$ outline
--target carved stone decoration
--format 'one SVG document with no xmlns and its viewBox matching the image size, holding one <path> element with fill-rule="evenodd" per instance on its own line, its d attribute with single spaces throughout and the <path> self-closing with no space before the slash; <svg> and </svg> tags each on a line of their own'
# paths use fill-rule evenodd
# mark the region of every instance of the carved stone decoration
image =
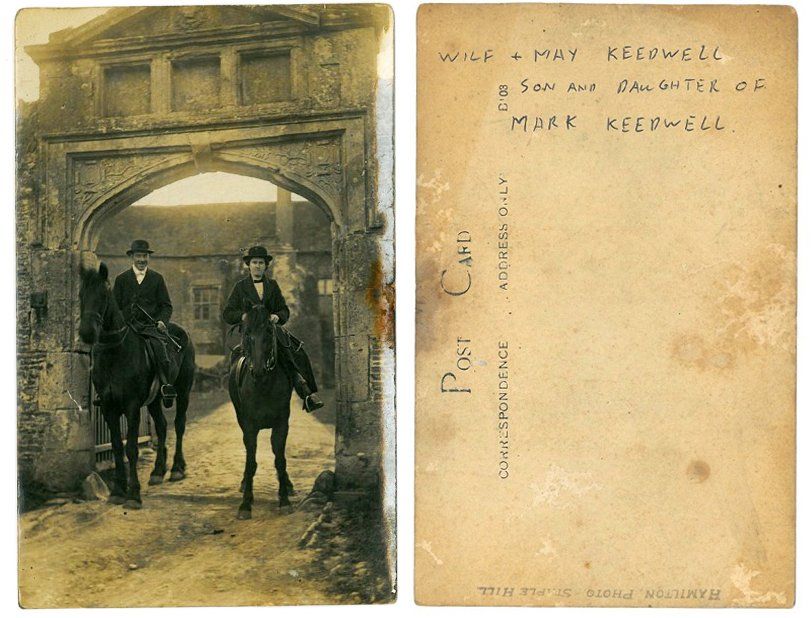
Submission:
<svg viewBox="0 0 812 618">
<path fill-rule="evenodd" d="M 312 86 L 312 95 L 316 104 L 325 107 L 338 106 L 341 101 L 341 86 L 340 65 L 337 63 L 325 63 L 320 65 L 316 71 L 316 78 Z"/>
<path fill-rule="evenodd" d="M 156 154 L 144 154 L 122 155 L 112 157 L 86 158 L 73 160 L 73 184 L 69 189 L 72 194 L 75 212 L 82 212 L 98 198 L 118 186 L 128 185 L 127 180 L 169 160 L 169 155 L 162 153 Z"/>
<path fill-rule="evenodd" d="M 176 7 L 172 15 L 172 25 L 176 30 L 183 31 L 192 31 L 197 30 L 208 25 L 210 18 L 207 14 L 205 6 L 181 6 Z"/>
<path fill-rule="evenodd" d="M 284 176 L 308 180 L 333 197 L 340 197 L 343 185 L 343 171 L 341 158 L 340 139 L 335 137 L 312 140 L 301 140 L 284 143 L 255 144 L 224 149 L 222 153 L 235 155 L 260 161 Z"/>
</svg>

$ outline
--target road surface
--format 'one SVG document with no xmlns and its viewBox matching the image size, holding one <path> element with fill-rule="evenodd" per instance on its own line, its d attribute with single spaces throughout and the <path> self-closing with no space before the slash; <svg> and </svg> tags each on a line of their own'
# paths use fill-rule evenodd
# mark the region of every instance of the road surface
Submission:
<svg viewBox="0 0 812 618">
<path fill-rule="evenodd" d="M 103 502 L 72 502 L 24 513 L 20 520 L 20 603 L 25 607 L 125 607 L 182 605 L 257 605 L 338 603 L 343 601 L 328 591 L 328 582 L 313 550 L 297 548 L 299 538 L 318 514 L 301 510 L 286 515 L 277 508 L 277 484 L 268 430 L 260 434 L 253 520 L 236 520 L 244 458 L 242 439 L 230 401 L 188 423 L 185 441 L 188 478 L 178 483 L 150 486 L 146 483 L 155 457 L 149 449 L 139 460 L 143 510 L 129 510 Z M 307 494 L 320 471 L 334 468 L 334 426 L 317 420 L 293 405 L 287 451 L 288 469 L 299 499 Z M 174 432 L 170 430 L 169 451 L 171 464 Z"/>
</svg>

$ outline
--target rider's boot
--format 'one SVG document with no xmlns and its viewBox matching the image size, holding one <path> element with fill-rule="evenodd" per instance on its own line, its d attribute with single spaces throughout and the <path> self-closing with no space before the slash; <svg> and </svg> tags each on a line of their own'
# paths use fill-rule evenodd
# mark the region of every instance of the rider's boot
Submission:
<svg viewBox="0 0 812 618">
<path fill-rule="evenodd" d="M 229 363 L 229 367 L 233 365 L 236 361 L 242 354 L 242 345 L 237 343 L 231 350 Z"/>
<path fill-rule="evenodd" d="M 303 408 L 309 413 L 314 411 L 323 407 L 324 405 L 317 393 L 310 393 L 305 399 L 303 403 Z"/>
<path fill-rule="evenodd" d="M 313 392 L 309 387 L 303 377 L 297 372 L 294 376 L 294 388 L 297 393 L 303 400 L 303 409 L 309 413 L 323 407 L 324 403 L 320 399 L 317 393 Z"/>
<path fill-rule="evenodd" d="M 162 404 L 164 408 L 170 408 L 173 404 L 177 396 L 176 390 L 174 386 L 168 378 L 171 366 L 171 361 L 164 343 L 163 348 L 164 353 L 159 364 L 158 373 L 160 384 L 160 395 L 162 399 Z"/>
</svg>

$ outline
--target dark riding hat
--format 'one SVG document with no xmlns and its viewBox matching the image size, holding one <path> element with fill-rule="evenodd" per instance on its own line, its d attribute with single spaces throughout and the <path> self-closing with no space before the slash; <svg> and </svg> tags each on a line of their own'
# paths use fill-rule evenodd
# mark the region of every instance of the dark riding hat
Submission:
<svg viewBox="0 0 812 618">
<path fill-rule="evenodd" d="M 273 259 L 273 256 L 270 255 L 267 250 L 264 246 L 252 246 L 248 251 L 243 257 L 243 260 L 246 265 L 250 264 L 251 259 L 256 258 L 263 258 L 267 266 Z"/>
<path fill-rule="evenodd" d="M 132 241 L 131 247 L 126 253 L 129 257 L 134 253 L 144 253 L 151 254 L 155 251 L 150 250 L 148 241 L 139 239 Z"/>
</svg>

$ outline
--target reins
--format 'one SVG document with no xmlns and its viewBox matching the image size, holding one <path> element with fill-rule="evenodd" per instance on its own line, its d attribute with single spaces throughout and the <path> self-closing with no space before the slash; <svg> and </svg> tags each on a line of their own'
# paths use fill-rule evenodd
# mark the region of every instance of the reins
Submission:
<svg viewBox="0 0 812 618">
<path fill-rule="evenodd" d="M 94 349 L 98 351 L 104 351 L 116 348 L 121 346 L 126 336 L 129 325 L 126 324 L 118 329 L 111 331 L 100 331 L 97 342 L 93 346 Z"/>
</svg>

